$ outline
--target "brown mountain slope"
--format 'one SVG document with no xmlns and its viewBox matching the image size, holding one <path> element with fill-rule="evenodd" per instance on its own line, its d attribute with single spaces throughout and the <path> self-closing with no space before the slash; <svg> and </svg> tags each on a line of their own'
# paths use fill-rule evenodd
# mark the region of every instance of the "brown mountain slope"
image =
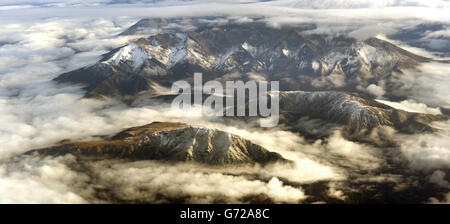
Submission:
<svg viewBox="0 0 450 224">
<path fill-rule="evenodd" d="M 282 156 L 277 153 L 271 152 L 262 147 L 240 137 L 229 133 L 213 129 L 199 127 L 195 127 L 181 123 L 159 122 L 154 122 L 147 125 L 127 129 L 117 134 L 108 140 L 84 142 L 71 142 L 66 141 L 56 146 L 42 149 L 32 150 L 26 154 L 32 154 L 36 153 L 45 156 L 56 156 L 68 154 L 72 154 L 81 158 L 105 159 L 112 158 L 121 158 L 135 160 L 189 161 L 207 164 L 217 165 L 222 164 L 265 164 L 273 162 L 283 162 L 287 161 Z"/>
</svg>

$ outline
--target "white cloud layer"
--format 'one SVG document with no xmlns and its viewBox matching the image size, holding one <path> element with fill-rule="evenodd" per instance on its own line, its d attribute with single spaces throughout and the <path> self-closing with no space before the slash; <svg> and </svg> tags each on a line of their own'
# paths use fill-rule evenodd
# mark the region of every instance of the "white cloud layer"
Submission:
<svg viewBox="0 0 450 224">
<path fill-rule="evenodd" d="M 410 99 L 423 103 L 433 107 L 441 107 L 450 108 L 450 90 L 448 87 L 448 83 L 450 83 L 450 64 L 444 63 L 431 62 L 429 63 L 423 63 L 418 69 L 420 70 L 406 70 L 399 74 L 394 74 L 390 81 L 394 83 L 398 84 L 398 88 L 393 89 L 390 94 L 401 96 L 408 95 Z"/>
<path fill-rule="evenodd" d="M 218 170 L 190 165 L 167 166 L 156 162 L 142 162 L 118 164 L 99 163 L 89 164 L 91 173 L 102 187 L 115 189 L 113 193 L 117 200 L 128 200 L 145 198 L 153 202 L 166 202 L 167 198 L 159 199 L 155 192 L 176 197 L 192 196 L 187 202 L 213 202 L 218 198 L 232 202 L 241 202 L 243 197 L 250 194 L 265 194 L 275 202 L 301 202 L 309 197 L 303 188 L 283 183 L 284 179 L 300 184 L 322 181 L 337 181 L 328 185 L 327 194 L 335 198 L 347 198 L 341 186 L 337 183 L 351 177 L 358 180 L 397 181 L 397 176 L 389 174 L 377 175 L 376 171 L 386 165 L 386 153 L 376 147 L 347 140 L 342 137 L 339 130 L 333 131 L 330 138 L 311 142 L 294 133 L 277 129 L 267 130 L 245 129 L 239 124 L 229 126 L 206 120 L 197 113 L 187 114 L 168 112 L 163 107 L 145 107 L 129 108 L 111 101 L 103 102 L 90 99 L 82 99 L 83 93 L 79 86 L 58 86 L 50 80 L 60 73 L 87 65 L 99 59 L 100 55 L 127 42 L 129 37 L 115 37 L 139 17 L 208 16 L 266 16 L 266 21 L 273 26 L 303 23 L 319 23 L 315 33 L 346 32 L 357 38 L 364 38 L 378 34 L 390 34 L 400 27 L 425 22 L 450 22 L 448 1 L 302 1 L 281 1 L 241 4 L 236 1 L 220 2 L 193 1 L 180 3 L 176 1 L 126 4 L 118 0 L 109 5 L 103 5 L 111 1 L 40 1 L 39 5 L 32 1 L 7 1 L 0 2 L 0 20 L 3 28 L 0 33 L 0 158 L 5 160 L 0 165 L 0 203 L 74 203 L 105 202 L 100 198 L 93 196 L 94 187 L 88 184 L 92 177 L 71 167 L 75 162 L 71 156 L 39 161 L 30 158 L 19 161 L 7 161 L 10 156 L 19 154 L 29 149 L 47 146 L 67 138 L 87 140 L 98 134 L 112 134 L 126 127 L 141 125 L 156 121 L 179 121 L 217 128 L 239 135 L 293 160 L 294 166 L 275 165 L 263 168 L 257 167 L 245 167 L 241 169 Z M 438 106 L 450 106 L 448 87 L 450 70 L 447 64 L 429 63 L 421 67 L 422 72 L 413 71 L 394 77 L 395 81 L 404 85 L 398 91 L 410 92 L 411 99 L 400 102 L 381 102 L 410 111 L 439 114 Z M 428 181 L 442 185 L 448 184 L 445 175 L 450 167 L 448 123 L 435 124 L 443 129 L 439 133 L 400 138 L 400 151 L 411 169 L 425 172 L 430 176 Z M 372 84 L 368 90 L 373 95 L 381 97 L 386 93 L 383 86 Z M 247 172 L 259 175 L 260 179 L 247 178 L 239 172 Z M 446 35 L 446 31 L 429 33 L 429 38 Z M 226 172 L 240 175 L 230 175 Z"/>
</svg>

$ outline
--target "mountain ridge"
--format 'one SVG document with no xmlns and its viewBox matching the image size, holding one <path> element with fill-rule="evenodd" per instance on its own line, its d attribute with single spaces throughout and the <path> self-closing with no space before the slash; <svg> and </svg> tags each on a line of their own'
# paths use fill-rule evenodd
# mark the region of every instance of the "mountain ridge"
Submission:
<svg viewBox="0 0 450 224">
<path fill-rule="evenodd" d="M 383 126 L 393 127 L 398 131 L 409 134 L 427 132 L 432 132 L 436 130 L 432 125 L 433 121 L 445 120 L 449 119 L 447 115 L 434 115 L 410 112 L 394 108 L 371 99 L 363 95 L 333 91 L 321 91 L 313 92 L 292 91 L 288 92 L 280 92 L 280 112 L 282 116 L 289 117 L 282 123 L 290 123 L 302 117 L 318 118 L 328 122 L 344 125 L 345 131 L 351 135 L 364 133 L 368 133 L 375 128 Z"/>
<path fill-rule="evenodd" d="M 416 55 L 381 39 L 371 38 L 361 41 L 341 36 L 330 36 L 304 33 L 305 28 L 273 28 L 259 22 L 250 23 L 233 23 L 225 25 L 210 25 L 191 30 L 181 31 L 177 29 L 164 33 L 159 33 L 142 38 L 107 53 L 100 61 L 93 65 L 62 74 L 53 80 L 62 83 L 73 83 L 84 84 L 88 97 L 97 97 L 132 98 L 143 91 L 155 96 L 163 89 L 169 88 L 174 81 L 183 80 L 192 82 L 193 72 L 202 72 L 205 81 L 222 79 L 227 80 L 237 80 L 244 79 L 250 74 L 254 74 L 262 79 L 280 81 L 280 89 L 288 91 L 295 90 L 313 91 L 322 90 L 335 90 L 365 93 L 364 89 L 371 84 L 386 81 L 386 88 L 396 88 L 388 79 L 394 73 L 401 73 L 403 69 L 413 69 L 424 62 L 430 61 L 430 59 Z"/>
<path fill-rule="evenodd" d="M 189 161 L 211 165 L 240 164 L 258 164 L 263 165 L 275 162 L 288 162 L 280 154 L 268 151 L 264 148 L 238 136 L 219 130 L 200 127 L 196 127 L 182 123 L 170 122 L 155 122 L 142 126 L 134 127 L 126 129 L 107 139 L 97 141 L 79 142 L 74 142 L 67 140 L 62 142 L 58 145 L 47 148 L 32 150 L 25 154 L 37 154 L 43 156 L 59 156 L 69 154 L 75 155 L 79 158 L 104 159 L 158 160 L 164 161 L 185 162 Z"/>
</svg>

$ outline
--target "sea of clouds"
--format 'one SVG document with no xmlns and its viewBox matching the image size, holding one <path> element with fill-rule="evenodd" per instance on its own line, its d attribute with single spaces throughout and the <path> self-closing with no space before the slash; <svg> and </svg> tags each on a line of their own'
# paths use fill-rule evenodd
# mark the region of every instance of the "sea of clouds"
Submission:
<svg viewBox="0 0 450 224">
<path fill-rule="evenodd" d="M 187 114 L 169 110 L 169 105 L 129 107 L 113 100 L 103 101 L 83 98 L 82 86 L 59 85 L 52 81 L 58 74 L 95 63 L 105 53 L 123 45 L 138 36 L 116 36 L 143 17 L 205 16 L 221 15 L 250 22 L 252 16 L 264 16 L 268 25 L 274 26 L 316 23 L 318 28 L 309 32 L 335 34 L 347 33 L 352 37 L 362 39 L 377 35 L 390 35 L 402 28 L 424 23 L 449 23 L 449 1 L 352 1 L 348 0 L 334 1 L 228 1 L 213 2 L 209 1 L 110 1 L 106 0 L 86 1 L 5 1 L 0 4 L 0 122 L 0 203 L 47 203 L 170 202 L 176 199 L 191 203 L 236 202 L 249 202 L 250 198 L 266 197 L 276 203 L 301 203 L 311 198 L 305 186 L 320 181 L 326 185 L 324 195 L 341 200 L 348 199 L 347 192 L 360 191 L 374 183 L 389 183 L 394 191 L 401 191 L 424 181 L 438 186 L 439 192 L 421 202 L 449 202 L 450 194 L 449 174 L 450 164 L 450 122 L 435 123 L 439 131 L 429 134 L 401 135 L 392 130 L 380 130 L 398 143 L 398 147 L 381 149 L 372 145 L 350 141 L 342 137 L 340 130 L 332 130 L 331 137 L 311 142 L 297 134 L 277 128 L 266 130 L 250 128 L 238 123 L 230 125 L 207 119 L 197 112 Z M 153 161 L 128 162 L 120 161 L 105 161 L 80 165 L 73 156 L 41 159 L 17 156 L 28 150 L 52 145 L 64 139 L 91 140 L 92 136 L 113 134 L 127 127 L 147 124 L 153 121 L 179 121 L 223 130 L 236 134 L 294 161 L 291 166 L 277 164 L 267 167 L 206 167 L 193 164 L 166 164 Z M 383 97 L 386 92 L 382 83 L 374 83 L 370 90 L 379 100 L 394 107 L 415 112 L 438 114 L 442 113 L 439 107 L 450 108 L 449 88 L 450 74 L 449 64 L 433 62 L 422 65 L 420 71 L 407 71 L 394 77 L 402 86 L 397 94 L 408 92 L 409 98 L 398 102 L 391 102 Z M 449 37 L 448 29 L 428 34 L 431 42 L 437 36 Z M 432 52 L 416 49 L 430 57 L 434 57 Z M 396 166 L 402 172 L 393 172 L 389 169 Z M 311 202 L 321 202 L 316 198 Z"/>
</svg>

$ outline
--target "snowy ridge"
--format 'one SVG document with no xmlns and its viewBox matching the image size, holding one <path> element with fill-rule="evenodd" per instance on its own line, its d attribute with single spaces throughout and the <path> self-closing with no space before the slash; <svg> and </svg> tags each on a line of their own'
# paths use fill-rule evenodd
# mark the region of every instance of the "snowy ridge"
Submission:
<svg viewBox="0 0 450 224">
<path fill-rule="evenodd" d="M 92 96 L 100 95 L 120 98 L 124 95 L 134 96 L 144 90 L 151 89 L 151 86 L 144 86 L 138 79 L 157 83 L 165 87 L 174 82 L 185 77 L 189 80 L 195 72 L 202 72 L 214 75 L 216 80 L 225 80 L 225 76 L 230 73 L 239 73 L 243 75 L 251 73 L 263 74 L 267 80 L 285 80 L 279 84 L 281 90 L 296 90 L 300 89 L 317 90 L 342 90 L 361 93 L 367 93 L 364 89 L 374 83 L 384 82 L 386 88 L 386 93 L 390 93 L 390 77 L 400 70 L 414 68 L 426 59 L 403 50 L 387 42 L 374 38 L 363 41 L 345 37 L 319 36 L 304 34 L 286 29 L 275 29 L 250 23 L 228 27 L 214 26 L 192 31 L 174 31 L 141 38 L 130 44 L 111 52 L 99 63 L 93 66 L 72 71 L 61 75 L 57 80 L 61 82 L 66 82 L 87 84 L 86 88 L 91 90 L 87 95 Z M 109 91 L 112 86 L 117 90 Z M 114 85 L 110 82 L 115 79 Z M 126 89 L 131 91 L 122 91 Z"/>
<path fill-rule="evenodd" d="M 390 61 L 395 60 L 397 59 L 392 56 L 392 55 L 385 51 L 380 50 L 370 45 L 363 43 L 359 43 L 357 49 L 356 49 L 359 56 L 363 63 L 367 64 L 368 65 L 378 64 L 382 65 L 389 64 Z"/>
<path fill-rule="evenodd" d="M 129 61 L 134 69 L 139 68 L 145 60 L 152 58 L 165 65 L 165 69 L 169 69 L 181 62 L 187 61 L 191 64 L 198 65 L 206 69 L 217 69 L 226 68 L 226 70 L 232 70 L 247 65 L 253 61 L 257 64 L 251 66 L 254 68 L 267 68 L 272 72 L 275 60 L 290 60 L 294 63 L 297 70 L 294 73 L 302 74 L 302 72 L 309 69 L 317 74 L 324 76 L 339 73 L 341 81 L 337 83 L 331 82 L 333 86 L 341 87 L 345 86 L 345 80 L 348 74 L 359 73 L 363 76 L 369 78 L 374 76 L 384 75 L 393 69 L 402 56 L 397 52 L 389 52 L 384 48 L 370 42 L 360 41 L 352 42 L 348 40 L 343 41 L 339 40 L 334 43 L 332 40 L 328 40 L 330 46 L 337 45 L 321 55 L 311 55 L 312 57 L 306 59 L 304 51 L 307 45 L 303 44 L 299 46 L 289 47 L 279 46 L 276 51 L 263 45 L 254 46 L 247 41 L 239 43 L 239 47 L 233 47 L 224 49 L 220 52 L 212 54 L 204 49 L 204 45 L 200 44 L 186 32 L 178 32 L 148 37 L 145 45 L 132 43 L 122 48 L 105 62 L 117 65 L 122 61 L 124 62 Z M 233 56 L 241 57 L 237 55 L 239 48 L 247 52 L 252 57 L 247 60 L 242 60 L 238 63 Z M 317 87 L 324 87 L 325 82 L 322 77 L 318 77 L 310 82 Z M 331 77 L 326 80 L 336 80 L 336 78 Z M 346 66 L 346 70 L 343 70 L 341 66 Z"/>
<path fill-rule="evenodd" d="M 393 125 L 387 118 L 392 110 L 368 105 L 363 103 L 363 100 L 355 96 L 343 92 L 327 91 L 312 92 L 294 91 L 280 92 L 280 104 L 282 109 L 309 115 L 317 115 L 324 119 L 338 123 L 349 125 L 351 127 L 359 130 L 360 129 L 375 127 L 379 125 Z"/>
<path fill-rule="evenodd" d="M 159 138 L 160 146 L 170 148 L 178 153 L 186 153 L 189 160 L 194 160 L 203 159 L 218 161 L 221 163 L 227 163 L 239 161 L 243 162 L 246 161 L 252 161 L 248 154 L 246 145 L 241 138 L 222 131 L 206 128 L 188 127 L 170 131 L 164 131 L 156 133 L 145 140 L 156 142 L 154 138 Z M 199 158 L 205 156 L 208 158 Z"/>
<path fill-rule="evenodd" d="M 168 34 L 168 40 L 174 43 L 172 46 L 166 46 L 159 43 L 156 37 L 150 37 L 150 43 L 147 47 L 148 51 L 152 56 L 154 58 L 163 64 L 168 68 L 170 68 L 176 64 L 184 59 L 187 55 L 186 46 L 187 35 L 184 33 L 177 33 L 175 34 Z"/>
<path fill-rule="evenodd" d="M 156 122 L 143 126 L 130 128 L 123 131 L 114 136 L 110 140 L 89 142 L 70 142 L 60 145 L 43 149 L 34 150 L 29 153 L 37 152 L 44 155 L 58 155 L 70 153 L 73 154 L 101 158 L 106 158 L 113 157 L 139 159 L 143 160 L 188 161 L 214 165 L 229 164 L 251 164 L 255 163 L 264 164 L 272 162 L 287 162 L 280 154 L 268 151 L 262 147 L 240 137 L 223 131 L 201 127 L 195 127 L 182 123 L 160 122 Z"/>
<path fill-rule="evenodd" d="M 194 39 L 188 38 L 186 42 L 187 50 L 187 59 L 188 59 L 190 63 L 200 65 L 201 67 L 210 69 L 213 68 L 217 59 L 216 55 L 210 54 L 205 53 L 202 48 Z"/>
<path fill-rule="evenodd" d="M 140 146 L 149 144 L 158 148 L 170 149 L 170 154 L 176 157 L 181 157 L 176 160 L 185 160 L 216 164 L 252 163 L 256 161 L 264 160 L 267 155 L 278 157 L 278 155 L 270 152 L 263 148 L 248 141 L 238 136 L 223 131 L 201 127 L 190 126 L 172 130 L 160 131 L 144 137 L 139 141 Z"/>
<path fill-rule="evenodd" d="M 120 62 L 131 62 L 132 65 L 134 69 L 136 69 L 140 67 L 147 59 L 151 59 L 151 57 L 148 52 L 144 49 L 143 49 L 136 44 L 135 43 L 131 43 L 119 49 L 115 54 L 105 61 L 103 62 L 106 63 L 112 63 L 115 65 L 119 65 Z"/>
</svg>

